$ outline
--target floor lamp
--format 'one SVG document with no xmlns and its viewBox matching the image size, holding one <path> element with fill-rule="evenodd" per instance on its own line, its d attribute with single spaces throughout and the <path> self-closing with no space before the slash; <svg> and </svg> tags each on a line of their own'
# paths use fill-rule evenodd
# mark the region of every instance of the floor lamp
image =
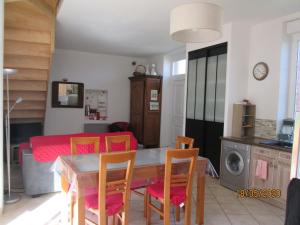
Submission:
<svg viewBox="0 0 300 225">
<path fill-rule="evenodd" d="M 17 202 L 20 198 L 19 194 L 11 193 L 11 182 L 10 153 L 10 114 L 16 105 L 22 102 L 23 99 L 20 97 L 18 97 L 14 104 L 10 107 L 9 88 L 9 76 L 14 75 L 17 73 L 17 69 L 4 68 L 4 74 L 6 77 L 6 92 L 7 98 L 6 100 L 7 104 L 7 108 L 5 118 L 5 122 L 6 140 L 6 144 L 7 164 L 7 169 L 8 189 L 8 193 L 4 196 L 5 204 L 9 204 Z"/>
</svg>

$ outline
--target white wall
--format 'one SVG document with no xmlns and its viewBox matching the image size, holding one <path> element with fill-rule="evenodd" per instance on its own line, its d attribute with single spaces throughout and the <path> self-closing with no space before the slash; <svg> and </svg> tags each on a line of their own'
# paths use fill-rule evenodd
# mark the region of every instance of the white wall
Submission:
<svg viewBox="0 0 300 225">
<path fill-rule="evenodd" d="M 90 53 L 68 50 L 57 49 L 55 52 L 51 74 L 50 81 L 58 81 L 66 78 L 71 82 L 84 82 L 84 89 L 101 89 L 108 90 L 108 122 L 125 121 L 129 121 L 130 105 L 130 83 L 127 77 L 132 76 L 134 68 L 131 64 L 132 61 L 137 61 L 138 64 L 144 64 L 145 60 L 140 58 L 136 58 L 112 55 Z M 83 132 L 84 116 L 84 108 L 80 109 L 73 108 L 69 109 L 51 107 L 51 82 L 49 82 L 49 86 L 45 124 L 45 134 L 61 134 L 79 132 Z"/>
<path fill-rule="evenodd" d="M 276 21 L 270 21 L 263 23 L 259 24 L 252 27 L 250 37 L 250 55 L 249 62 L 250 70 L 249 68 L 248 91 L 248 96 L 249 100 L 256 104 L 256 117 L 260 119 L 269 119 L 276 120 L 277 118 L 278 100 L 279 96 L 280 66 L 281 45 L 282 39 L 282 25 Z M 255 80 L 252 74 L 252 69 L 254 65 L 261 61 L 266 62 L 269 67 L 269 74 L 264 80 L 260 81 Z"/>
<path fill-rule="evenodd" d="M 3 38 L 3 33 L 4 13 L 4 1 L 1 1 L 0 6 L 0 41 L 1 39 L 0 46 L 0 94 L 0 109 L 3 109 Z M 3 129 L 0 129 L 0 215 L 2 214 L 3 210 L 3 195 L 4 189 L 3 191 L 4 186 L 3 161 Z M 0 110 L 0 118 L 3 118 L 3 110 Z M 0 127 L 3 128 L 3 119 L 1 119 L 0 122 Z"/>
<path fill-rule="evenodd" d="M 291 44 L 292 36 L 287 34 L 286 23 L 294 20 L 300 17 L 300 13 L 297 13 L 282 17 L 261 23 L 251 27 L 249 64 L 248 83 L 248 91 L 247 95 L 249 99 L 255 103 L 257 107 L 256 117 L 260 119 L 266 119 L 277 120 L 277 132 L 280 127 L 281 119 L 292 116 L 291 110 L 289 109 L 291 104 L 289 101 L 293 98 L 294 91 L 289 89 L 295 88 L 289 83 L 294 80 L 291 76 L 295 76 L 295 71 L 291 71 Z M 269 75 L 262 81 L 258 81 L 253 78 L 252 71 L 254 65 L 262 60 L 267 63 L 269 67 Z"/>
</svg>

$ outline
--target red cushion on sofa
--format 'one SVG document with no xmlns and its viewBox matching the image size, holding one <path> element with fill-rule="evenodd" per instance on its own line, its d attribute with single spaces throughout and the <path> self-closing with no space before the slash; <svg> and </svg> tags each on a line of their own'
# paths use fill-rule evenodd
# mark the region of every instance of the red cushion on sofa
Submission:
<svg viewBox="0 0 300 225">
<path fill-rule="evenodd" d="M 100 147 L 99 145 L 100 152 L 106 152 L 105 140 L 105 136 L 109 136 L 128 135 L 130 136 L 130 145 L 132 150 L 137 150 L 137 141 L 134 136 L 131 132 L 115 132 L 113 133 L 85 133 L 62 135 L 39 136 L 31 137 L 31 145 L 35 161 L 42 162 L 47 162 L 56 160 L 58 156 L 63 155 L 69 155 L 71 151 L 70 150 L 70 137 L 100 137 Z M 84 147 L 78 150 L 78 154 L 87 153 L 94 153 L 93 148 Z M 120 151 L 125 148 L 121 144 L 113 146 L 113 151 Z"/>
</svg>

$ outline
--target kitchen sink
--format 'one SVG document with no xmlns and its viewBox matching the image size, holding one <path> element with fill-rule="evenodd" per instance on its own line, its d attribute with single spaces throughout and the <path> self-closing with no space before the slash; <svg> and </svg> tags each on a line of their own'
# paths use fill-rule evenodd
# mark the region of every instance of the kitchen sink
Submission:
<svg viewBox="0 0 300 225">
<path fill-rule="evenodd" d="M 265 141 L 261 141 L 258 143 L 266 145 L 275 146 L 286 148 L 292 148 L 293 143 L 288 142 L 284 141 L 276 140 L 263 140 Z"/>
</svg>

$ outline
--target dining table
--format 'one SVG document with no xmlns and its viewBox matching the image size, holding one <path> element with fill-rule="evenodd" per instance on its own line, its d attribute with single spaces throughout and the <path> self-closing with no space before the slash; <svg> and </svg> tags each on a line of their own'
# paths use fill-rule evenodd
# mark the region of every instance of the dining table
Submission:
<svg viewBox="0 0 300 225">
<path fill-rule="evenodd" d="M 69 188 L 68 193 L 73 196 L 75 200 L 74 209 L 74 220 L 73 224 L 84 225 L 85 223 L 85 190 L 91 188 L 95 188 L 98 186 L 99 174 L 99 154 L 80 154 L 78 155 L 63 155 L 58 157 L 55 169 L 61 176 L 61 178 L 66 179 L 69 184 Z M 166 152 L 166 148 L 154 148 L 150 149 L 142 149 L 136 150 L 136 157 L 133 172 L 133 180 L 150 180 L 153 178 L 163 177 L 164 171 Z M 205 174 L 209 159 L 199 156 L 198 157 L 194 175 L 196 179 L 196 224 L 200 225 L 204 223 L 204 207 L 205 185 Z M 126 164 L 122 163 L 120 164 L 109 164 L 107 168 L 107 180 L 113 180 L 120 179 L 124 176 L 126 169 Z M 180 159 L 177 159 L 172 162 L 172 169 L 177 173 L 187 171 L 189 161 Z"/>
</svg>

